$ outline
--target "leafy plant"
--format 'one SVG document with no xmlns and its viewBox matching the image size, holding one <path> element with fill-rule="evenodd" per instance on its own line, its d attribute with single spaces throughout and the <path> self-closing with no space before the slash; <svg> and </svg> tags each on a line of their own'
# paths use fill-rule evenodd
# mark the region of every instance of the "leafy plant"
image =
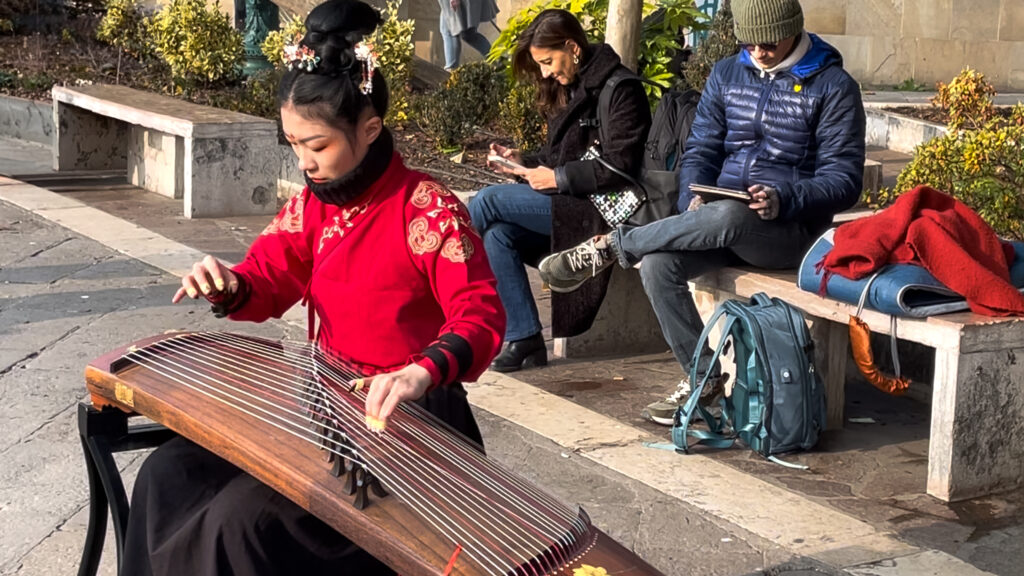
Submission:
<svg viewBox="0 0 1024 576">
<path fill-rule="evenodd" d="M 506 95 L 499 103 L 498 125 L 500 130 L 511 137 L 519 149 L 526 151 L 532 151 L 540 148 L 544 145 L 546 138 L 546 124 L 536 107 L 536 88 L 533 84 L 525 83 L 514 83 Z"/>
<path fill-rule="evenodd" d="M 422 130 L 431 137 L 443 152 L 460 148 L 463 141 L 472 134 L 476 127 L 489 125 L 498 115 L 498 107 L 493 105 L 504 100 L 507 87 L 504 75 L 488 62 L 476 62 L 457 67 L 442 87 L 419 98 L 413 109 L 415 119 Z"/>
<path fill-rule="evenodd" d="M 1024 241 L 1024 155 L 1020 152 L 1024 143 L 1024 104 L 1017 104 L 1008 118 L 994 118 L 990 106 L 994 90 L 974 71 L 966 69 L 936 98 L 950 114 L 949 133 L 919 145 L 915 150 L 914 157 L 899 175 L 895 189 L 883 189 L 879 194 L 879 206 L 890 203 L 901 193 L 920 185 L 927 185 L 953 195 L 974 210 L 1000 235 Z M 990 118 L 980 126 L 976 123 L 983 117 Z"/>
<path fill-rule="evenodd" d="M 706 28 L 702 21 L 704 14 L 696 9 L 692 0 L 664 0 L 656 4 L 645 2 L 645 12 L 652 10 L 643 22 L 641 30 L 641 43 L 638 64 L 641 76 L 652 82 L 665 87 L 672 87 L 679 83 L 676 71 L 671 68 L 674 59 L 684 48 L 684 34 L 686 30 L 700 30 Z M 662 88 L 645 83 L 645 88 L 653 106 L 661 96 Z"/>
<path fill-rule="evenodd" d="M 379 60 L 379 71 L 383 73 L 389 87 L 390 101 L 388 113 L 384 122 L 390 125 L 401 124 L 407 121 L 409 109 L 409 83 L 412 76 L 412 65 L 414 53 L 413 37 L 415 24 L 414 20 L 409 19 L 403 20 L 398 17 L 401 0 L 389 0 L 383 12 L 383 23 L 375 32 L 371 41 Z"/>
<path fill-rule="evenodd" d="M 243 57 L 243 37 L 232 26 L 228 17 L 212 6 L 207 6 L 204 0 L 171 0 L 153 19 L 149 28 L 158 55 L 168 65 L 175 83 L 179 88 L 197 83 L 208 84 L 237 76 Z"/>
<path fill-rule="evenodd" d="M 151 54 L 151 47 L 148 41 L 147 32 L 147 21 L 140 9 L 137 0 L 106 0 L 106 11 L 97 28 L 96 37 L 101 41 L 114 46 L 137 58 Z"/>
<path fill-rule="evenodd" d="M 641 42 L 638 58 L 638 70 L 640 75 L 650 81 L 663 86 L 673 86 L 677 81 L 676 74 L 671 68 L 671 63 L 676 53 L 683 49 L 682 38 L 687 29 L 702 29 L 703 14 L 695 8 L 692 0 L 662 0 L 658 2 L 644 1 L 642 11 Z M 574 14 L 581 22 L 591 42 L 604 42 L 608 10 L 608 0 L 539 0 L 512 16 L 499 36 L 492 45 L 488 58 L 489 62 L 510 61 L 520 35 L 540 12 L 547 9 L 564 9 Z M 647 84 L 646 88 L 653 105 L 661 95 L 661 89 Z"/>
<path fill-rule="evenodd" d="M 261 51 L 270 63 L 275 66 L 280 66 L 284 64 L 284 47 L 299 40 L 305 35 L 306 31 L 303 18 L 295 15 L 283 19 L 278 30 L 270 31 L 261 46 Z"/>
<path fill-rule="evenodd" d="M 684 83 L 691 88 L 702 92 L 714 65 L 719 61 L 737 53 L 739 49 L 734 33 L 732 12 L 729 1 L 724 0 L 713 17 L 704 39 L 699 43 L 690 59 L 686 63 L 683 72 Z"/>
<path fill-rule="evenodd" d="M 205 104 L 274 120 L 278 119 L 280 111 L 277 102 L 277 89 L 283 73 L 283 68 L 274 68 L 258 71 L 236 86 L 232 86 L 219 91 L 211 92 Z"/>
<path fill-rule="evenodd" d="M 454 152 L 461 148 L 461 143 L 474 131 L 474 126 L 466 120 L 463 116 L 452 113 L 460 103 L 456 103 L 454 94 L 451 90 L 439 89 L 432 92 L 420 95 L 412 100 L 411 107 L 413 118 L 422 131 L 432 139 L 440 151 L 447 153 Z"/>
<path fill-rule="evenodd" d="M 991 99 L 996 93 L 993 86 L 985 81 L 983 74 L 968 67 L 963 70 L 949 84 L 939 83 L 937 94 L 932 100 L 933 104 L 946 110 L 949 115 L 949 130 L 959 130 L 963 128 L 979 129 L 992 119 L 995 114 L 995 108 Z"/>
<path fill-rule="evenodd" d="M 928 85 L 916 82 L 913 78 L 906 78 L 899 84 L 893 87 L 896 91 L 924 91 L 928 89 Z"/>
</svg>

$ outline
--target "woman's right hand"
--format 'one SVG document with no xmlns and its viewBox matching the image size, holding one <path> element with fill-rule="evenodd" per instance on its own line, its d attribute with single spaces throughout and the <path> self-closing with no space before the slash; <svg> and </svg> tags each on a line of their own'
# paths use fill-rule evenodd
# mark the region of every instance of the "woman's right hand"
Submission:
<svg viewBox="0 0 1024 576">
<path fill-rule="evenodd" d="M 182 285 L 172 298 L 172 303 L 179 303 L 186 294 L 192 299 L 196 299 L 201 295 L 211 300 L 217 300 L 236 292 L 239 285 L 237 276 L 225 265 L 212 256 L 207 255 L 201 261 L 194 264 L 191 272 L 183 277 L 181 281 Z"/>
<path fill-rule="evenodd" d="M 509 148 L 496 143 L 491 143 L 489 147 L 489 154 L 500 156 L 518 164 L 522 165 L 522 153 L 517 149 Z M 503 173 L 513 174 L 516 172 L 509 168 L 495 164 L 491 166 Z"/>
</svg>

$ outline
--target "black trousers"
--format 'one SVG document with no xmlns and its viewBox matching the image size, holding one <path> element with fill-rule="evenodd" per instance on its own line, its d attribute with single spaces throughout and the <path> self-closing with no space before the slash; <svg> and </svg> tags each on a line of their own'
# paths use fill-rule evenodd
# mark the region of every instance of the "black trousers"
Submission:
<svg viewBox="0 0 1024 576">
<path fill-rule="evenodd" d="M 156 449 L 143 464 L 133 490 L 122 570 L 126 576 L 167 576 L 317 574 L 373 576 L 395 574 L 391 570 L 317 518 L 230 463 L 184 438 L 176 438 Z M 454 428 L 482 445 L 481 437 L 461 385 L 456 384 L 431 391 L 419 404 Z"/>
</svg>

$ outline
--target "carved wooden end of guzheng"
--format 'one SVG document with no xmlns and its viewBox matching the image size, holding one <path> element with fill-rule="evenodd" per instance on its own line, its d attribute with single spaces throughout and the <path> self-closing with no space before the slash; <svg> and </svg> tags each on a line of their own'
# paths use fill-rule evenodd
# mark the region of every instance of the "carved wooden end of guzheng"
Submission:
<svg viewBox="0 0 1024 576">
<path fill-rule="evenodd" d="M 404 576 L 473 575 L 598 575 L 590 566 L 617 575 L 659 575 L 658 571 L 592 525 L 582 508 L 570 508 L 524 479 L 487 459 L 476 446 L 415 405 L 402 405 L 382 429 L 367 421 L 363 408 L 366 392 L 358 386 L 359 375 L 309 344 L 288 343 L 223 332 L 184 332 L 153 337 L 107 354 L 86 367 L 86 380 L 95 407 L 118 409 L 148 417 L 225 458 L 300 505 Z M 385 488 L 370 496 L 365 489 L 377 483 Z"/>
</svg>

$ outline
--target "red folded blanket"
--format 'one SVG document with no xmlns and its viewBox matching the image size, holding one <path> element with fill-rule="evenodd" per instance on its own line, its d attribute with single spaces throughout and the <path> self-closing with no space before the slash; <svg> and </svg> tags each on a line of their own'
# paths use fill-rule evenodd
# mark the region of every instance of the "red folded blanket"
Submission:
<svg viewBox="0 0 1024 576">
<path fill-rule="evenodd" d="M 876 214 L 841 225 L 835 232 L 834 246 L 821 263 L 826 271 L 822 279 L 823 287 L 832 273 L 854 280 L 866 277 L 888 263 L 911 263 L 921 265 L 946 286 L 964 297 L 973 312 L 993 316 L 1024 316 L 1024 295 L 1009 282 L 1009 267 L 1015 258 L 1012 244 L 1001 242 L 992 229 L 969 207 L 952 197 L 927 186 L 920 186 L 900 196 L 892 205 Z"/>
</svg>

